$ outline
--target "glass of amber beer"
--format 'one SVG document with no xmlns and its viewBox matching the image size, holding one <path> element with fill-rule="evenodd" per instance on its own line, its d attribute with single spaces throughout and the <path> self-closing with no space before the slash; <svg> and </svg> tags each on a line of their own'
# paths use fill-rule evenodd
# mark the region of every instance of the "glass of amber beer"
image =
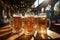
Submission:
<svg viewBox="0 0 60 40">
<path fill-rule="evenodd" d="M 25 13 L 24 25 L 25 34 L 28 35 L 32 35 L 34 32 L 34 13 Z"/>
<path fill-rule="evenodd" d="M 21 14 L 13 14 L 13 17 L 11 23 L 12 32 L 17 33 L 21 31 L 22 25 L 22 21 Z"/>
<path fill-rule="evenodd" d="M 37 21 L 38 29 L 39 37 L 43 39 L 47 39 L 47 17 L 46 13 L 40 13 L 38 17 L 37 16 Z"/>
</svg>

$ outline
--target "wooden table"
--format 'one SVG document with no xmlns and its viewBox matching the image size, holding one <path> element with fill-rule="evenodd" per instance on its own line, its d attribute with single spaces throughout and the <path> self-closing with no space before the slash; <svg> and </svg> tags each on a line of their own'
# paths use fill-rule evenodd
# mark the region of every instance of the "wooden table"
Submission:
<svg viewBox="0 0 60 40">
<path fill-rule="evenodd" d="M 29 39 L 30 37 L 30 40 L 35 40 L 33 36 L 25 35 L 23 33 L 23 31 L 20 33 L 13 34 L 12 31 L 12 29 L 7 25 L 1 28 L 0 29 L 0 39 L 3 40 L 16 40 L 20 38 L 21 39 L 22 38 L 24 40 L 24 38 L 25 36 L 25 39 Z M 59 38 L 60 38 L 60 34 L 59 34 L 48 29 L 47 30 L 47 35 L 49 35 L 52 39 Z"/>
</svg>

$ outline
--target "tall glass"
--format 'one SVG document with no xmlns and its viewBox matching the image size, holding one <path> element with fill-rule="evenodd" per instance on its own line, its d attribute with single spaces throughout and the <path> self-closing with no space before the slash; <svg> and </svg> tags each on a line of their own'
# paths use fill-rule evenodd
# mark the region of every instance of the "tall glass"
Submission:
<svg viewBox="0 0 60 40">
<path fill-rule="evenodd" d="M 22 29 L 22 21 L 21 14 L 13 14 L 13 18 L 10 20 L 12 20 L 11 23 L 12 32 L 15 33 L 17 33 L 21 31 Z"/>
<path fill-rule="evenodd" d="M 38 30 L 39 36 L 39 37 L 43 39 L 47 39 L 47 17 L 45 13 L 40 13 L 37 19 Z"/>
<path fill-rule="evenodd" d="M 28 35 L 32 35 L 34 32 L 34 14 L 32 13 L 25 13 L 24 25 L 25 34 Z"/>
</svg>

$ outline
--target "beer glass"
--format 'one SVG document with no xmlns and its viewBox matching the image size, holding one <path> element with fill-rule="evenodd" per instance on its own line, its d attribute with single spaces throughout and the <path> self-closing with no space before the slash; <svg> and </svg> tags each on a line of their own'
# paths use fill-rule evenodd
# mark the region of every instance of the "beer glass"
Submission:
<svg viewBox="0 0 60 40">
<path fill-rule="evenodd" d="M 13 16 L 11 20 L 11 24 L 10 22 L 12 30 L 13 33 L 17 33 L 21 31 L 22 29 L 22 17 L 21 19 L 22 14 L 13 14 Z"/>
<path fill-rule="evenodd" d="M 25 34 L 28 35 L 32 35 L 34 32 L 34 13 L 25 13 L 24 25 Z"/>
<path fill-rule="evenodd" d="M 43 39 L 47 39 L 47 26 L 49 25 L 50 27 L 50 25 L 46 23 L 48 22 L 46 13 L 40 13 L 38 16 L 37 20 L 38 30 L 39 37 Z"/>
</svg>

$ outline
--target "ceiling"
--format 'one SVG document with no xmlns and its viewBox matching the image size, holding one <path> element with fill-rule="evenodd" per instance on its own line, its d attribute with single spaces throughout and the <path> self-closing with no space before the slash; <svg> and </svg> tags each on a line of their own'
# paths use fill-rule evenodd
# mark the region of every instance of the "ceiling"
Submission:
<svg viewBox="0 0 60 40">
<path fill-rule="evenodd" d="M 46 8 L 48 6 L 46 5 L 51 5 L 51 7 L 54 7 L 58 0 L 49 0 L 48 2 L 44 1 L 38 6 L 34 9 L 31 11 L 38 11 L 39 10 L 40 12 L 42 7 Z"/>
</svg>

